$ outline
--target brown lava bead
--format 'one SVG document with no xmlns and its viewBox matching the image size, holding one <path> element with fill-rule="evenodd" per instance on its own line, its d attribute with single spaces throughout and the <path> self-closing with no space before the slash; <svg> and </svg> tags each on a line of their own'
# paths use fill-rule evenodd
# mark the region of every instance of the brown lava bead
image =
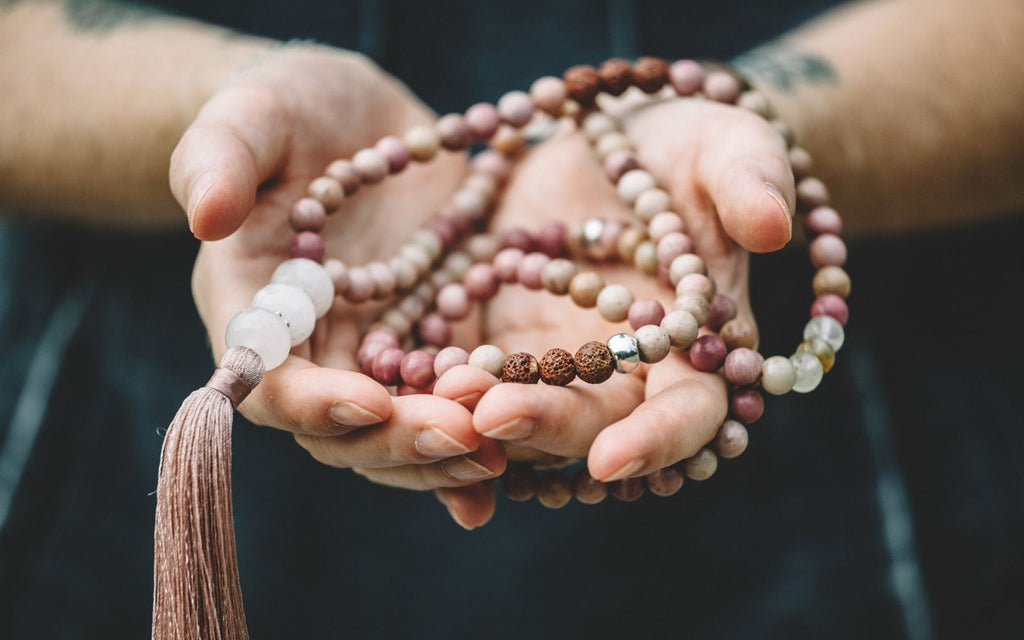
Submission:
<svg viewBox="0 0 1024 640">
<path fill-rule="evenodd" d="M 612 495 L 617 499 L 624 502 L 632 502 L 639 499 L 645 491 L 643 477 L 637 478 L 626 478 L 610 483 L 609 488 Z"/>
<path fill-rule="evenodd" d="M 633 83 L 639 88 L 646 93 L 653 93 L 661 89 L 669 81 L 669 65 L 662 59 L 655 57 L 641 57 L 633 67 L 632 72 Z"/>
<path fill-rule="evenodd" d="M 601 89 L 608 94 L 615 96 L 619 96 L 627 90 L 632 82 L 632 68 L 629 62 L 623 59 L 618 58 L 614 58 L 606 61 L 599 67 L 598 72 L 601 82 Z"/>
<path fill-rule="evenodd" d="M 573 491 L 578 501 L 584 504 L 595 504 L 599 503 L 605 499 L 608 493 L 608 485 L 593 478 L 587 469 L 584 467 L 577 473 L 573 479 Z"/>
<path fill-rule="evenodd" d="M 588 65 L 577 65 L 567 70 L 563 77 L 569 98 L 586 107 L 592 105 L 601 88 L 601 79 L 596 69 Z"/>
<path fill-rule="evenodd" d="M 503 366 L 501 378 L 502 382 L 508 382 L 524 384 L 535 384 L 540 378 L 540 371 L 538 363 L 535 357 L 528 353 L 522 352 L 507 355 Z"/>
<path fill-rule="evenodd" d="M 562 474 L 557 472 L 549 472 L 540 477 L 537 488 L 537 497 L 541 504 L 546 507 L 556 509 L 565 506 L 572 499 L 572 487 L 569 479 Z"/>
<path fill-rule="evenodd" d="M 510 500 L 520 502 L 528 501 L 536 495 L 538 480 L 536 472 L 532 466 L 525 464 L 514 464 L 509 466 L 505 473 L 501 478 L 502 489 Z"/>
<path fill-rule="evenodd" d="M 591 384 L 598 384 L 610 378 L 614 371 L 613 358 L 606 345 L 596 341 L 590 341 L 579 348 L 575 355 L 576 372 L 580 379 Z"/>
<path fill-rule="evenodd" d="M 576 368 L 571 354 L 564 349 L 554 348 L 545 353 L 539 364 L 540 377 L 546 384 L 556 386 L 566 386 L 576 378 Z"/>
</svg>

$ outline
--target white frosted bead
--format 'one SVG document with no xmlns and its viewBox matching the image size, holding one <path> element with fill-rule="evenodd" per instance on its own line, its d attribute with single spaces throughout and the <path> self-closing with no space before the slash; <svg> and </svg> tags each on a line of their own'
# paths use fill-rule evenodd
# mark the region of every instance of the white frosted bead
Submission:
<svg viewBox="0 0 1024 640">
<path fill-rule="evenodd" d="M 315 310 L 312 302 L 308 295 L 300 288 L 291 284 L 272 283 L 259 290 L 255 295 L 251 303 L 252 307 L 270 310 L 280 316 L 285 322 L 289 330 L 291 346 L 295 346 L 305 341 L 312 333 L 316 319 Z"/>
<path fill-rule="evenodd" d="M 284 362 L 289 353 L 291 345 L 289 330 L 283 319 L 275 313 L 266 309 L 250 307 L 235 315 L 228 324 L 225 334 L 226 345 L 229 349 L 238 346 L 248 347 L 260 355 L 268 372 Z"/>
<path fill-rule="evenodd" d="M 817 388 L 823 378 L 824 372 L 821 362 L 817 357 L 810 353 L 798 353 L 790 357 L 790 361 L 796 372 L 796 380 L 791 390 L 801 393 L 807 393 Z"/>
<path fill-rule="evenodd" d="M 783 356 L 773 356 L 766 359 L 762 366 L 761 386 L 765 391 L 774 395 L 781 395 L 789 392 L 796 382 L 796 371 L 789 359 Z"/>
<path fill-rule="evenodd" d="M 324 267 L 316 262 L 305 258 L 295 258 L 283 262 L 275 271 L 271 279 L 272 283 L 288 284 L 298 287 L 303 290 L 313 303 L 317 319 L 323 316 L 330 310 L 334 297 L 334 287 L 332 279 Z"/>
<path fill-rule="evenodd" d="M 677 286 L 684 276 L 692 273 L 707 274 L 707 268 L 702 258 L 695 254 L 689 253 L 676 256 L 669 265 L 669 278 L 673 286 Z"/>
<path fill-rule="evenodd" d="M 468 365 L 482 369 L 494 376 L 500 378 L 506 357 L 503 351 L 495 346 L 486 344 L 477 347 L 469 356 L 468 361 Z"/>
<path fill-rule="evenodd" d="M 841 349 L 845 340 L 845 332 L 841 324 L 838 320 L 830 316 L 824 315 L 812 318 L 805 326 L 803 336 L 806 341 L 816 337 L 825 340 L 837 352 Z"/>
</svg>

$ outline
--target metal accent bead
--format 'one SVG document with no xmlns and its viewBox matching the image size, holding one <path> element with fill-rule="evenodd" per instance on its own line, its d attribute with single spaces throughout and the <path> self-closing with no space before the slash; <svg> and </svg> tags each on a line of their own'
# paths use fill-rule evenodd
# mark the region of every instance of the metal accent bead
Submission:
<svg viewBox="0 0 1024 640">
<path fill-rule="evenodd" d="M 615 367 L 618 372 L 627 374 L 635 371 L 641 362 L 639 346 L 638 342 L 634 336 L 624 333 L 619 333 L 610 337 L 606 344 L 608 349 L 612 354 Z"/>
</svg>

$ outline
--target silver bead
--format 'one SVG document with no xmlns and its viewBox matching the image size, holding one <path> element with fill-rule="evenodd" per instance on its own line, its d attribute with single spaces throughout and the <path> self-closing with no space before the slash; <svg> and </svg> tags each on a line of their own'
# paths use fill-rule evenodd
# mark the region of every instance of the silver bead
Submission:
<svg viewBox="0 0 1024 640">
<path fill-rule="evenodd" d="M 619 373 L 631 373 L 636 370 L 640 363 L 640 352 L 638 342 L 634 336 L 624 333 L 618 333 L 609 338 L 606 345 L 613 357 L 616 369 Z"/>
<path fill-rule="evenodd" d="M 605 220 L 601 218 L 589 218 L 583 224 L 580 233 L 580 243 L 585 255 L 591 258 L 599 260 L 607 259 L 608 252 L 602 241 L 605 228 Z"/>
</svg>

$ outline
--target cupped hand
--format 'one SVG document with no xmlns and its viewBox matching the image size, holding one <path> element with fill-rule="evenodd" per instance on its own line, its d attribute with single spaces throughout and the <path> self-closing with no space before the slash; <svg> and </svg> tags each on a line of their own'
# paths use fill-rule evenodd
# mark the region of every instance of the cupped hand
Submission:
<svg viewBox="0 0 1024 640">
<path fill-rule="evenodd" d="M 349 157 L 383 137 L 432 120 L 432 115 L 401 86 L 361 57 L 325 47 L 307 46 L 277 50 L 254 63 L 207 103 L 179 143 L 172 157 L 170 180 L 175 197 L 186 210 L 192 230 L 203 242 L 193 273 L 194 296 L 218 360 L 225 349 L 224 331 L 232 315 L 249 306 L 254 293 L 268 283 L 273 270 L 289 256 L 289 210 L 332 160 Z M 355 355 L 360 334 L 378 306 L 353 307 L 336 297 L 332 310 L 319 321 L 311 339 L 294 349 L 283 365 L 273 370 L 238 409 L 253 422 L 289 430 L 317 460 L 339 467 L 352 467 L 386 484 L 419 489 L 461 485 L 504 470 L 504 453 L 498 444 L 484 441 L 473 428 L 469 411 L 454 401 L 432 395 L 391 396 L 386 388 L 356 371 Z M 323 233 L 328 255 L 356 265 L 391 255 L 406 238 L 395 229 L 410 230 L 435 212 L 465 173 L 465 156 L 441 151 L 431 163 L 412 167 L 382 184 L 362 187 L 329 219 Z"/>
<path fill-rule="evenodd" d="M 509 457 L 518 458 L 525 448 L 569 458 L 586 458 L 590 474 L 603 481 L 642 476 L 694 455 L 713 438 L 728 412 L 728 388 L 720 375 L 700 372 L 690 364 L 687 353 L 674 349 L 666 360 L 593 386 L 578 380 L 566 387 L 501 383 L 485 372 L 464 366 L 451 370 L 436 383 L 435 394 L 451 398 L 481 396 L 474 409 L 473 426 L 481 435 L 511 444 Z M 667 191 L 719 291 L 733 298 L 740 316 L 754 325 L 748 298 L 748 253 L 778 250 L 790 240 L 795 184 L 781 136 L 762 118 L 739 108 L 690 98 L 642 106 L 626 119 L 628 136 L 635 145 L 641 162 Z M 563 132 L 532 151 L 515 172 L 494 222 L 498 229 L 519 226 L 535 229 L 551 221 L 578 222 L 591 217 L 627 219 L 634 214 L 619 200 L 581 133 Z M 483 321 L 485 340 L 510 353 L 524 350 L 538 357 L 556 346 L 572 352 L 589 340 L 605 341 L 613 333 L 630 330 L 626 323 L 608 324 L 595 309 L 578 309 L 568 297 L 507 285 L 489 304 Z M 632 267 L 619 264 L 593 265 L 607 284 L 625 284 L 638 299 L 655 298 L 671 311 L 675 293 Z M 442 489 L 442 499 L 457 519 L 480 526 L 491 516 L 483 490 Z"/>
</svg>

